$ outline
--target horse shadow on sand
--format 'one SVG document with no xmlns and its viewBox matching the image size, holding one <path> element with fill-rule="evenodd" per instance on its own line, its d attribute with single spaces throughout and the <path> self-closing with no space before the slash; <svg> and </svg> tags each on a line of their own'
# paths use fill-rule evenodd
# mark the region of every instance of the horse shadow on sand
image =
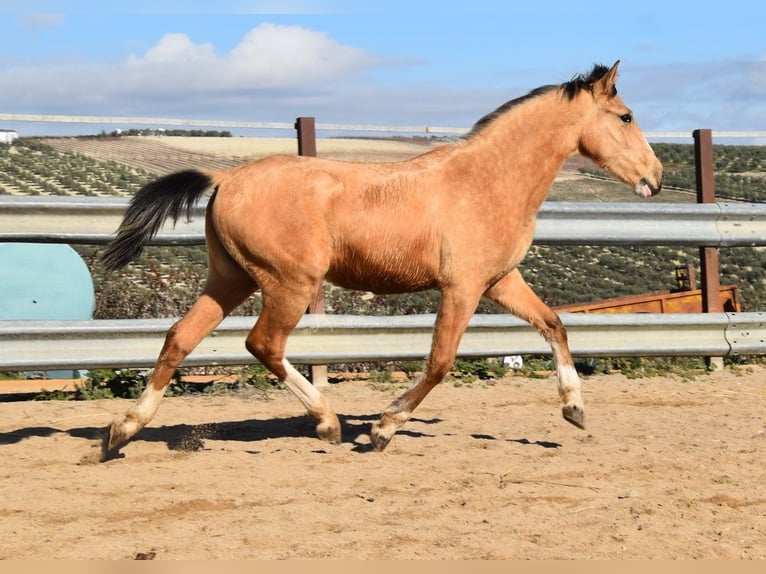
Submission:
<svg viewBox="0 0 766 574">
<path fill-rule="evenodd" d="M 239 441 L 257 444 L 272 439 L 295 438 L 315 438 L 314 423 L 304 415 L 290 417 L 191 424 L 178 424 L 143 428 L 130 442 L 156 442 L 165 443 L 170 451 L 197 451 L 205 448 L 205 441 Z M 47 437 L 60 433 L 78 438 L 97 441 L 103 437 L 105 431 L 104 427 L 85 426 L 65 429 L 47 426 L 35 426 L 0 432 L 0 447 L 20 442 L 31 437 Z M 366 415 L 338 415 L 342 426 L 341 443 L 352 445 L 352 451 L 359 453 L 370 452 L 374 450 L 369 441 L 370 424 L 381 416 L 377 413 Z M 559 443 L 544 441 L 532 441 L 526 438 L 500 438 L 485 434 L 471 434 L 474 440 L 497 440 L 549 449 L 562 447 Z M 410 428 L 398 430 L 397 435 L 417 438 L 434 437 L 438 435 Z M 413 417 L 407 422 L 413 426 L 424 425 L 430 426 L 440 424 L 444 419 L 434 418 L 428 419 Z M 259 450 L 247 450 L 252 454 L 260 454 Z"/>
</svg>

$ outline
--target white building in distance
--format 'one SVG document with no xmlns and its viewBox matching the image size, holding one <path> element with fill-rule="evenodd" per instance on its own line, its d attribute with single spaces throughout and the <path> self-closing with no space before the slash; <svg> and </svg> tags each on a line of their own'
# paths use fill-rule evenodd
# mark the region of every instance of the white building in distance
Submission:
<svg viewBox="0 0 766 574">
<path fill-rule="evenodd" d="M 5 144 L 11 144 L 14 140 L 18 138 L 18 133 L 14 130 L 0 129 L 0 143 Z"/>
</svg>

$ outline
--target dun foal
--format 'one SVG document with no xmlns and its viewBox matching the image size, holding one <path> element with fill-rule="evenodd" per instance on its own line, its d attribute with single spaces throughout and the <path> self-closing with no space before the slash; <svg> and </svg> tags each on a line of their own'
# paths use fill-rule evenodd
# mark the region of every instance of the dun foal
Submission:
<svg viewBox="0 0 766 574">
<path fill-rule="evenodd" d="M 444 145 L 407 161 L 392 163 L 354 163 L 284 155 L 274 156 L 217 172 L 181 171 L 149 183 L 133 197 L 116 237 L 101 256 L 106 268 L 118 269 L 134 259 L 167 218 L 177 219 L 209 191 L 212 195 L 205 214 L 209 272 L 203 293 L 184 317 L 170 328 L 147 387 L 135 404 L 109 425 L 103 441 L 102 460 L 110 458 L 154 417 L 169 380 L 180 363 L 225 317 L 260 287 L 264 307 L 245 343 L 248 350 L 294 392 L 316 424 L 318 437 L 335 443 L 341 440 L 340 422 L 326 398 L 299 373 L 285 357 L 286 341 L 325 279 L 344 288 L 382 293 L 398 293 L 437 288 L 442 294 L 424 373 L 410 388 L 389 405 L 371 429 L 371 443 L 382 451 L 432 388 L 442 380 L 452 365 L 463 333 L 482 295 L 533 325 L 552 346 L 564 419 L 583 429 L 584 411 L 579 379 L 572 362 L 565 330 L 557 315 L 533 293 L 516 268 L 533 240 L 536 214 L 564 161 L 573 154 L 583 154 L 632 187 L 639 196 L 647 197 L 660 192 L 663 169 L 615 87 L 619 61 L 610 68 L 600 66 L 563 84 L 542 87 L 507 103 L 478 121 L 461 142 Z"/>
</svg>

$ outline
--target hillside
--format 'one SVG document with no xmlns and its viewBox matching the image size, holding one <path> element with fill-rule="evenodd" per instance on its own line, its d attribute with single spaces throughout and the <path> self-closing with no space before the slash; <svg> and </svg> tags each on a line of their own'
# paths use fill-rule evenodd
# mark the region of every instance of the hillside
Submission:
<svg viewBox="0 0 766 574">
<path fill-rule="evenodd" d="M 295 153 L 297 146 L 293 138 L 255 138 L 124 137 L 100 138 L 19 139 L 13 146 L 0 146 L 0 194 L 129 195 L 158 175 L 185 168 L 219 169 L 274 153 Z M 552 306 L 673 288 L 675 264 L 698 261 L 698 250 L 657 247 L 559 247 L 533 246 L 521 268 L 531 286 Z M 91 267 L 98 291 L 97 317 L 175 316 L 187 309 L 201 288 L 205 274 L 204 248 L 150 248 L 138 264 L 107 278 L 95 261 L 96 247 L 78 247 Z M 766 149 L 755 146 L 715 146 L 718 197 L 759 201 L 766 198 Z M 606 201 L 637 201 L 631 190 L 597 170 L 587 159 L 573 158 L 564 166 L 549 195 L 549 200 Z M 721 251 L 721 282 L 740 285 L 746 310 L 766 309 L 766 254 L 763 249 L 735 248 Z M 320 157 L 357 161 L 401 161 L 430 149 L 433 143 L 389 140 L 323 139 L 317 143 Z M 331 311 L 377 314 L 393 314 L 434 311 L 437 298 L 435 293 L 379 297 L 327 288 L 327 306 Z M 655 144 L 656 151 L 667 167 L 666 188 L 652 203 L 695 201 L 692 147 L 676 144 Z M 255 313 L 260 305 L 257 296 L 239 311 Z M 481 311 L 496 311 L 487 304 Z"/>
</svg>

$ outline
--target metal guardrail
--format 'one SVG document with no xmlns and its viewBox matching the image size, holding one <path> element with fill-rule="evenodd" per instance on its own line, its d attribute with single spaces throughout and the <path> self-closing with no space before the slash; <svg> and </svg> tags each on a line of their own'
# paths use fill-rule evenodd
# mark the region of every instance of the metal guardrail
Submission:
<svg viewBox="0 0 766 574">
<path fill-rule="evenodd" d="M 545 202 L 539 212 L 534 239 L 537 244 L 646 245 L 708 246 L 722 247 L 766 245 L 766 204 L 733 203 L 689 204 L 645 201 L 606 203 L 580 202 Z M 109 241 L 119 225 L 129 198 L 95 198 L 0 196 L 0 242 L 50 242 L 80 244 L 103 244 Z M 181 219 L 175 229 L 169 221 L 152 242 L 156 245 L 202 244 L 204 240 L 204 203 L 197 206 L 191 223 Z"/>
<path fill-rule="evenodd" d="M 766 348 L 766 313 L 745 313 L 677 314 L 584 314 L 562 313 L 561 317 L 568 330 L 570 345 L 574 356 L 720 356 L 762 354 Z M 37 370 L 99 368 L 147 368 L 153 366 L 167 331 L 175 319 L 149 319 L 143 320 L 47 321 L 0 321 L 0 370 Z M 429 352 L 435 315 L 416 315 L 385 317 L 338 315 L 305 315 L 289 339 L 286 354 L 294 363 L 319 364 L 369 361 L 422 360 Z M 550 354 L 550 346 L 527 323 L 508 315 L 476 315 L 469 324 L 459 348 L 459 356 L 468 358 L 497 356 Z M 244 342 L 256 317 L 229 317 L 188 356 L 183 366 L 252 364 L 255 360 L 245 349 Z"/>
<path fill-rule="evenodd" d="M 112 239 L 122 219 L 130 198 L 105 198 L 34 196 L 0 196 L 0 242 L 29 242 L 83 244 L 104 244 Z M 172 222 L 167 223 L 151 244 L 156 245 L 188 245 L 204 243 L 204 212 L 206 205 L 204 201 L 194 209 L 194 216 L 191 223 L 182 218 L 174 229 Z"/>
</svg>

